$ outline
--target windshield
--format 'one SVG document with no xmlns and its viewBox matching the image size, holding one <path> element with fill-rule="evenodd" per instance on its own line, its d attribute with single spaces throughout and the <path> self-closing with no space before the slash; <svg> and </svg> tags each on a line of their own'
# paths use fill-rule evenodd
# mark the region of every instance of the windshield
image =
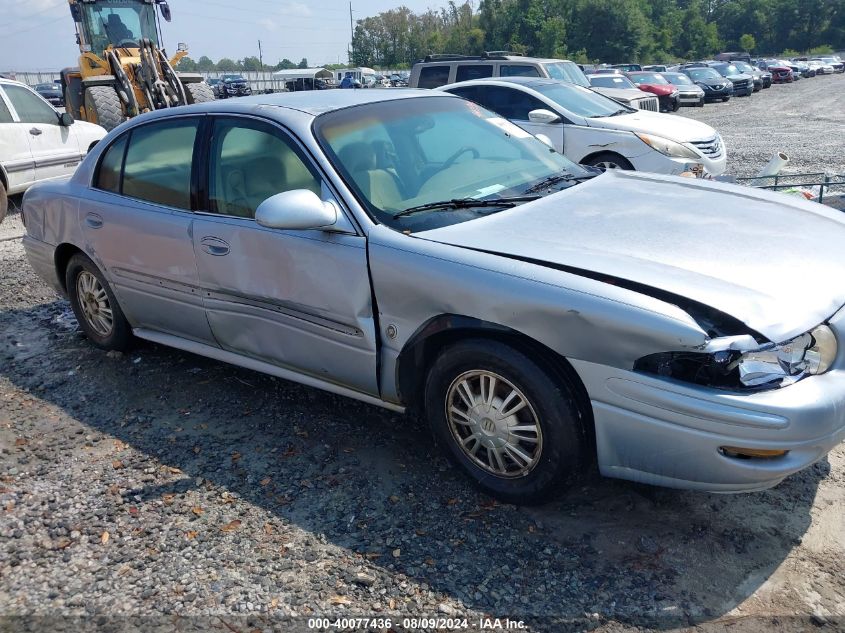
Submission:
<svg viewBox="0 0 845 633">
<path fill-rule="evenodd" d="M 35 86 L 35 91 L 58 91 L 58 87 L 54 84 L 41 83 Z"/>
<path fill-rule="evenodd" d="M 590 174 L 528 133 L 491 112 L 465 99 L 432 96 L 376 102 L 342 109 L 319 116 L 314 123 L 315 136 L 363 205 L 376 220 L 398 230 L 425 230 L 467 221 L 500 210 L 494 207 L 448 209 L 393 218 L 395 214 L 420 205 L 456 199 L 492 200 L 522 195 L 541 180 L 564 172 L 582 177 Z"/>
<path fill-rule="evenodd" d="M 618 102 L 588 89 L 566 84 L 549 83 L 534 84 L 529 87 L 556 103 L 571 114 L 587 118 L 597 118 L 611 116 L 618 114 L 622 111 L 634 111 Z"/>
<path fill-rule="evenodd" d="M 735 62 L 734 67 L 738 69 L 740 73 L 741 72 L 752 72 L 754 71 L 753 67 L 748 64 L 744 62 Z"/>
<path fill-rule="evenodd" d="M 689 77 L 683 74 L 679 73 L 667 73 L 663 75 L 669 82 L 675 85 L 682 86 L 692 85 L 693 83 Z"/>
<path fill-rule="evenodd" d="M 585 87 L 589 87 L 590 83 L 587 79 L 583 72 L 574 62 L 565 62 L 544 63 L 543 65 L 547 72 L 550 78 L 568 82 Z"/>
<path fill-rule="evenodd" d="M 226 83 L 241 82 L 245 82 L 245 80 L 242 76 L 236 75 L 225 75 L 222 80 Z"/>
<path fill-rule="evenodd" d="M 592 86 L 609 88 L 632 89 L 636 89 L 636 87 L 630 80 L 623 76 L 618 74 L 614 75 L 590 75 L 590 82 Z"/>
<path fill-rule="evenodd" d="M 88 3 L 81 3 L 84 37 L 94 53 L 101 53 L 109 46 L 120 47 L 118 46 L 138 47 L 141 38 L 149 38 L 158 47 L 159 45 L 155 19 L 155 5 L 135 0 L 99 0 L 96 4 Z"/>
<path fill-rule="evenodd" d="M 694 68 L 686 70 L 686 74 L 694 81 L 720 80 L 722 77 L 719 73 L 712 69 L 708 68 Z"/>
<path fill-rule="evenodd" d="M 644 84 L 665 85 L 670 84 L 663 76 L 657 73 L 637 73 L 629 75 L 629 78 L 635 83 L 639 85 Z"/>
</svg>

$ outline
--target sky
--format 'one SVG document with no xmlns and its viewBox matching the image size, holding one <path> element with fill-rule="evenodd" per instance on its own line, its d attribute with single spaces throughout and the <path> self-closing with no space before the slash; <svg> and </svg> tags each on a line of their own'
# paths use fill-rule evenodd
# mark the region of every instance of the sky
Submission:
<svg viewBox="0 0 845 633">
<path fill-rule="evenodd" d="M 258 56 L 258 40 L 261 40 L 264 62 L 273 65 L 285 57 L 298 63 L 304 57 L 313 65 L 346 62 L 350 37 L 349 0 L 169 0 L 173 16 L 170 24 L 163 21 L 164 45 L 170 55 L 176 52 L 177 43 L 185 41 L 194 60 L 205 54 L 215 61 L 225 57 L 237 60 L 249 56 Z M 51 71 L 75 65 L 79 54 L 67 0 L 0 0 L 0 71 Z M 361 19 L 404 4 L 415 12 L 447 4 L 444 0 L 352 0 L 353 19 Z"/>
</svg>

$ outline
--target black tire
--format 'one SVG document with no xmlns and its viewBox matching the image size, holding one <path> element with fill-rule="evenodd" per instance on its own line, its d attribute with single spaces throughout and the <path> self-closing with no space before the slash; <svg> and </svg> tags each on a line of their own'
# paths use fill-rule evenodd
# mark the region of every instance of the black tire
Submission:
<svg viewBox="0 0 845 633">
<path fill-rule="evenodd" d="M 730 97 L 723 97 L 722 100 L 722 102 L 728 102 L 730 99 Z"/>
<path fill-rule="evenodd" d="M 704 107 L 705 103 L 705 99 L 703 97 L 696 105 L 696 107 Z"/>
<path fill-rule="evenodd" d="M 184 84 L 185 92 L 188 104 L 192 104 L 209 102 L 215 100 L 215 96 L 212 88 L 202 81 L 198 83 L 194 83 Z"/>
<path fill-rule="evenodd" d="M 67 267 L 65 277 L 67 292 L 75 316 L 81 328 L 91 342 L 102 349 L 123 351 L 129 347 L 132 337 L 131 327 L 125 317 L 111 288 L 100 271 L 91 259 L 80 252 L 71 257 Z M 105 303 L 112 313 L 112 327 L 106 332 L 98 332 L 83 310 L 82 303 L 85 299 L 79 295 L 85 294 L 79 287 L 79 279 L 85 273 L 92 275 L 98 281 L 100 286 L 105 292 Z"/>
<path fill-rule="evenodd" d="M 87 121 L 101 125 L 106 131 L 110 131 L 125 121 L 126 119 L 121 102 L 115 89 L 110 86 L 95 86 L 84 89 L 84 103 Z"/>
<path fill-rule="evenodd" d="M 436 440 L 445 450 L 450 459 L 464 471 L 479 489 L 504 502 L 518 504 L 534 504 L 549 500 L 579 478 L 585 470 L 589 445 L 579 413 L 574 388 L 562 379 L 556 379 L 523 353 L 501 342 L 478 339 L 471 339 L 450 346 L 442 351 L 428 372 L 425 388 L 425 413 Z M 475 370 L 498 374 L 499 397 L 515 387 L 529 404 L 521 409 L 519 421 L 535 420 L 540 429 L 540 442 L 519 443 L 519 448 L 535 461 L 526 474 L 518 473 L 524 466 L 503 452 L 508 459 L 498 461 L 518 470 L 507 477 L 496 474 L 479 461 L 494 462 L 493 453 L 486 449 L 483 456 L 474 459 L 465 452 L 456 436 L 462 432 L 470 433 L 469 427 L 455 425 L 464 431 L 453 431 L 446 412 L 450 395 L 457 398 L 459 380 L 471 375 Z M 477 410 L 476 415 L 494 416 L 489 408 L 486 413 Z M 506 414 L 511 409 L 500 399 Z M 506 416 L 513 423 L 517 418 L 515 414 Z M 485 417 L 481 423 L 495 424 Z M 471 445 L 479 456 L 482 450 Z"/>
<path fill-rule="evenodd" d="M 7 214 L 8 210 L 8 197 L 6 189 L 3 182 L 0 180 L 0 224 L 4 220 Z"/>
<path fill-rule="evenodd" d="M 634 170 L 633 165 L 627 159 L 620 155 L 612 152 L 603 152 L 593 156 L 582 162 L 582 164 L 599 167 L 608 168 L 608 164 L 616 165 L 616 168 L 626 170 Z"/>
</svg>

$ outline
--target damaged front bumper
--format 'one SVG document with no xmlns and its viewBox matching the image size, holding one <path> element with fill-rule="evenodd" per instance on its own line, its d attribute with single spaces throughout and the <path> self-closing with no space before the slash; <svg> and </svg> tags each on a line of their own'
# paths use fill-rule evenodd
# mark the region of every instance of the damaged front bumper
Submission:
<svg viewBox="0 0 845 633">
<path fill-rule="evenodd" d="M 822 375 L 812 376 L 781 389 L 745 394 L 685 385 L 639 373 L 573 360 L 573 365 L 588 387 L 594 415 L 599 468 L 603 475 L 663 486 L 719 492 L 737 492 L 763 489 L 776 485 L 786 477 L 818 461 L 845 438 L 845 370 L 840 366 Z M 733 455 L 724 447 L 741 447 L 747 450 L 783 453 L 773 457 L 752 458 Z"/>
</svg>

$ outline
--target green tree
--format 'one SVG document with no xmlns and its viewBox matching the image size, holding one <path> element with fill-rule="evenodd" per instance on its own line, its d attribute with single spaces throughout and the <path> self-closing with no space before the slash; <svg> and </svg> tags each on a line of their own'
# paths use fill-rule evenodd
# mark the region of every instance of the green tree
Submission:
<svg viewBox="0 0 845 633">
<path fill-rule="evenodd" d="M 288 59 L 284 58 L 274 66 L 273 70 L 280 70 L 293 69 L 297 67 L 295 63 Z"/>
<path fill-rule="evenodd" d="M 756 47 L 756 41 L 753 35 L 746 33 L 741 36 L 739 42 L 741 47 L 743 51 L 749 52 L 753 51 Z"/>
<path fill-rule="evenodd" d="M 215 64 L 209 57 L 205 56 L 201 56 L 197 63 L 197 71 L 211 71 L 215 69 Z"/>
<path fill-rule="evenodd" d="M 308 68 L 308 62 L 306 58 L 302 58 L 298 65 L 297 64 L 297 68 L 301 69 L 305 69 Z"/>
<path fill-rule="evenodd" d="M 197 63 L 191 58 L 187 56 L 181 59 L 177 65 L 176 68 L 177 71 L 188 72 L 194 72 L 198 70 Z"/>
<path fill-rule="evenodd" d="M 251 56 L 243 59 L 241 65 L 242 71 L 256 71 L 263 70 L 260 60 L 257 56 Z"/>
<path fill-rule="evenodd" d="M 216 70 L 226 72 L 233 72 L 238 70 L 238 64 L 233 60 L 229 58 L 222 58 L 217 62 L 216 66 Z"/>
</svg>

